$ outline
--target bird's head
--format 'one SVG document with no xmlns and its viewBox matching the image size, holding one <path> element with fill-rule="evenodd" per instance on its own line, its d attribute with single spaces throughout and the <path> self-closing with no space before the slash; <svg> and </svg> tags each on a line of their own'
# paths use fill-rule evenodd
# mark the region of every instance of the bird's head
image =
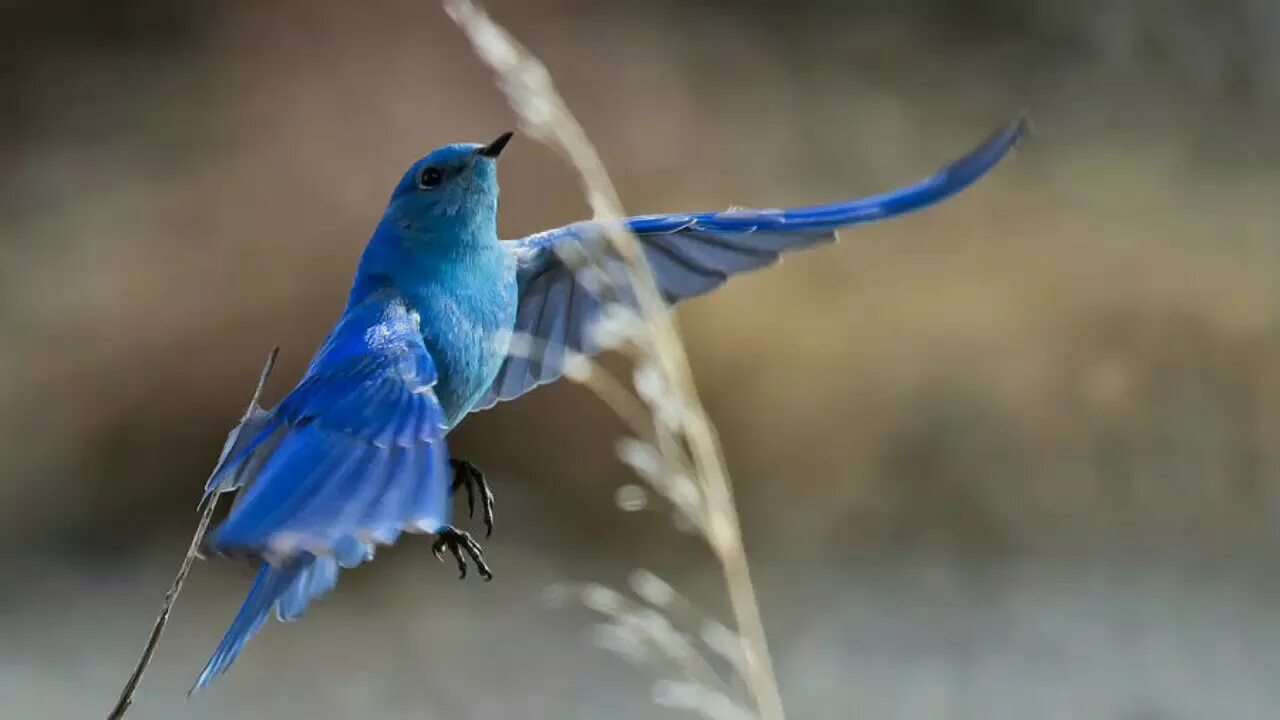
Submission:
<svg viewBox="0 0 1280 720">
<path fill-rule="evenodd" d="M 387 210 L 388 218 L 406 231 L 427 234 L 496 228 L 498 190 L 496 160 L 514 133 L 506 132 L 488 144 L 463 143 L 448 145 L 434 150 L 411 166 L 395 188 Z"/>
</svg>

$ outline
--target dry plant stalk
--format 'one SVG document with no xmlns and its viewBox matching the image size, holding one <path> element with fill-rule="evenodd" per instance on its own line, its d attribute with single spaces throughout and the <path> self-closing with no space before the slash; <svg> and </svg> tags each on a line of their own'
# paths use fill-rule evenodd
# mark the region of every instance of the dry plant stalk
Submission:
<svg viewBox="0 0 1280 720">
<path fill-rule="evenodd" d="M 200 548 L 221 494 L 208 494 L 201 502 L 201 514 L 190 544 L 177 573 L 163 600 L 162 607 L 153 625 L 141 655 L 125 684 L 116 704 L 108 714 L 107 720 L 118 720 L 124 717 L 130 707 L 143 675 L 151 662 L 178 596 L 194 562 L 200 553 Z M 269 353 L 248 406 L 237 427 L 241 427 L 259 405 L 262 390 L 274 367 L 279 351 L 278 346 Z M 235 438 L 229 438 L 215 467 L 215 474 L 226 459 Z"/>
<path fill-rule="evenodd" d="M 527 134 L 562 153 L 579 173 L 594 219 L 606 228 L 610 250 L 623 260 L 643 326 L 643 335 L 631 339 L 642 345 L 645 359 L 652 361 L 671 402 L 678 408 L 677 416 L 666 422 L 655 416 L 652 436 L 665 461 L 681 466 L 686 446 L 690 469 L 706 507 L 696 519 L 721 565 L 742 644 L 746 679 L 760 720 L 783 720 L 784 714 L 742 540 L 732 492 L 717 434 L 700 401 L 681 338 L 637 239 L 624 227 L 621 202 L 597 152 L 555 88 L 547 69 L 471 0 L 444 0 L 444 8 L 468 37 L 479 57 L 494 69 L 501 87 Z M 594 374 L 579 367 L 577 380 Z M 566 375 L 575 376 L 566 362 Z"/>
</svg>

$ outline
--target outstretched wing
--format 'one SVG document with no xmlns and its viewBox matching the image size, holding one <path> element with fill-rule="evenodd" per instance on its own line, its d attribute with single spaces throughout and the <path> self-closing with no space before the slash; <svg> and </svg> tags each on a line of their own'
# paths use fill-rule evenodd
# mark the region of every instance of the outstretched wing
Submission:
<svg viewBox="0 0 1280 720">
<path fill-rule="evenodd" d="M 671 303 L 706 293 L 724 283 L 729 276 L 773 264 L 782 253 L 834 240 L 838 228 L 890 218 L 932 205 L 964 189 L 991 169 L 1026 133 L 1026 121 L 1020 118 L 995 134 L 963 158 L 921 182 L 883 194 L 832 204 L 780 210 L 731 210 L 726 212 L 644 216 L 625 219 L 626 226 L 636 235 L 664 297 Z M 507 243 L 518 267 L 519 305 L 515 331 L 539 341 L 508 356 L 494 382 L 475 409 L 484 409 L 561 377 L 567 350 L 591 355 L 598 350 L 585 330 L 599 314 L 601 303 L 585 279 L 565 258 L 574 253 L 597 259 L 597 267 L 616 281 L 626 277 L 620 260 L 610 252 L 602 225 L 592 222 L 580 222 Z"/>
<path fill-rule="evenodd" d="M 416 314 L 389 291 L 380 291 L 346 313 L 317 353 L 301 383 L 274 409 L 253 438 L 235 456 L 228 459 L 209 483 L 214 492 L 242 484 L 246 486 L 228 518 L 211 536 L 210 545 L 216 550 L 285 558 L 305 550 L 319 556 L 335 555 L 355 541 L 362 545 L 391 542 L 403 530 L 431 532 L 447 522 L 447 458 L 444 414 L 433 391 L 437 370 L 422 341 Z"/>
<path fill-rule="evenodd" d="M 397 297 L 383 290 L 348 310 L 318 352 L 303 380 L 272 412 L 254 408 L 231 436 L 208 487 L 209 493 L 244 488 L 227 518 L 212 534 L 208 545 L 219 552 L 265 557 L 250 594 L 192 690 L 199 689 L 226 670 L 272 612 L 285 621 L 299 617 L 311 601 L 335 587 L 339 567 L 349 568 L 371 559 L 375 545 L 392 543 L 401 532 L 434 532 L 448 522 L 448 472 L 444 414 L 433 391 L 437 371 L 422 341 L 416 315 Z"/>
</svg>

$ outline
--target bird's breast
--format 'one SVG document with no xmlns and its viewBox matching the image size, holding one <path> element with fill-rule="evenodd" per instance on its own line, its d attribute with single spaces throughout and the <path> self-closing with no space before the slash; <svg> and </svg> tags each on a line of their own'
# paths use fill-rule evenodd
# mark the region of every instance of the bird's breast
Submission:
<svg viewBox="0 0 1280 720">
<path fill-rule="evenodd" d="M 438 378 L 436 392 L 450 425 L 456 424 L 491 385 L 505 358 L 509 334 L 514 326 L 517 304 L 515 279 L 495 274 L 487 278 L 456 278 L 426 287 L 415 297 L 425 344 L 437 366 Z"/>
</svg>

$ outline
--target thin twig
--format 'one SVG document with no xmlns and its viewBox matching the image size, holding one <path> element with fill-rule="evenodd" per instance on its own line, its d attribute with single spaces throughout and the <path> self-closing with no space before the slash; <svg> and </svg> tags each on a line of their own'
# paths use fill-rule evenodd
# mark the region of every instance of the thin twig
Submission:
<svg viewBox="0 0 1280 720">
<path fill-rule="evenodd" d="M 208 493 L 202 502 L 202 510 L 198 524 L 180 568 L 165 596 L 162 607 L 149 635 L 141 655 L 126 683 L 116 704 L 107 716 L 108 720 L 118 720 L 124 716 L 132 704 L 135 692 L 154 654 L 173 607 L 200 549 L 221 493 Z M 250 417 L 258 405 L 262 390 L 274 367 L 279 351 L 278 346 L 270 352 L 264 365 L 250 403 L 240 422 L 242 424 Z"/>
<path fill-rule="evenodd" d="M 445 9 L 468 37 L 480 57 L 494 69 L 510 104 L 520 117 L 526 133 L 563 153 L 579 174 L 596 221 L 600 223 L 613 250 L 623 260 L 642 315 L 652 339 L 653 352 L 673 391 L 686 409 L 683 432 L 693 457 L 695 474 L 701 484 L 708 507 L 707 537 L 722 567 L 732 607 L 742 642 L 750 690 L 761 720 L 783 720 L 785 716 L 744 549 L 732 491 L 717 434 L 700 401 L 680 336 L 637 239 L 624 227 L 621 202 L 599 156 L 585 132 L 557 92 L 546 67 L 471 0 L 444 0 Z"/>
</svg>

